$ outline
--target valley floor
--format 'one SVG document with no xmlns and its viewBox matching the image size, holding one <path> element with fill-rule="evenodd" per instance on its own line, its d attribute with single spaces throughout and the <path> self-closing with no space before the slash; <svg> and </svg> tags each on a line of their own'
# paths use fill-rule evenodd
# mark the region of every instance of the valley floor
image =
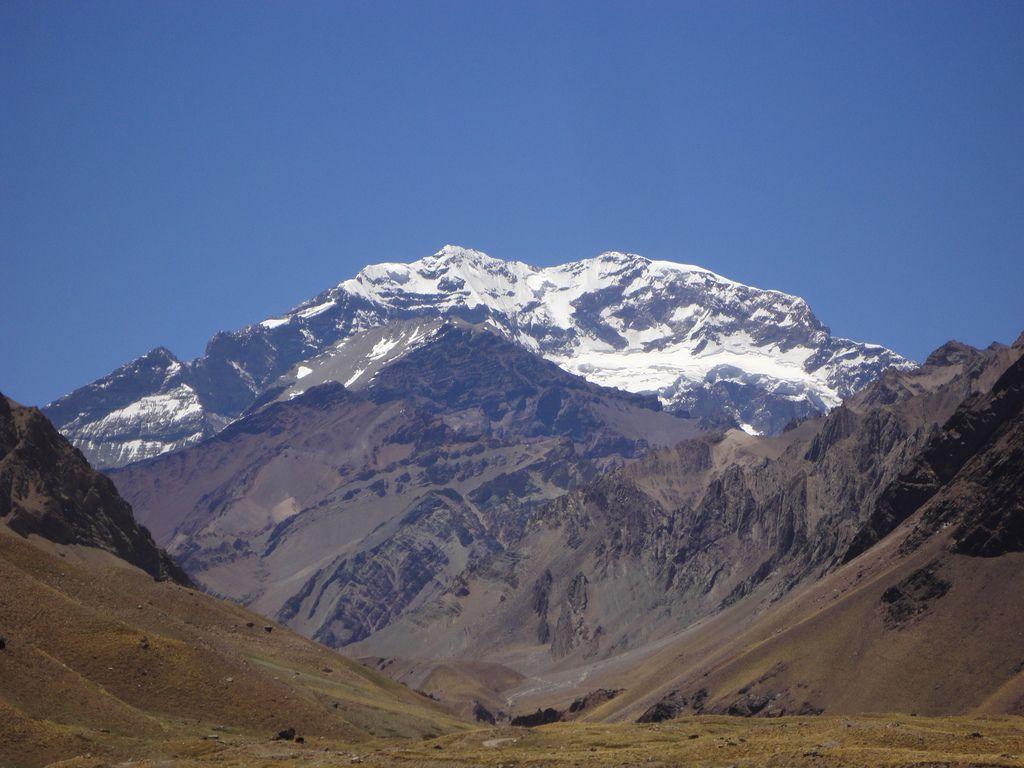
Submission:
<svg viewBox="0 0 1024 768">
<path fill-rule="evenodd" d="M 419 740 L 404 739 L 378 740 L 351 745 L 308 736 L 303 744 L 245 737 L 227 731 L 216 734 L 216 739 L 188 739 L 156 745 L 151 753 L 116 764 L 123 767 L 154 768 L 161 766 L 234 766 L 250 768 L 265 766 L 334 766 L 358 764 L 365 766 L 496 766 L 532 768 L 570 766 L 729 766 L 759 768 L 813 766 L 920 766 L 925 767 L 1024 766 L 1024 718 L 1007 716 L 931 718 L 907 716 L 867 715 L 776 718 L 686 717 L 665 723 L 646 725 L 625 724 L 611 725 L 558 724 L 535 729 L 503 728 L 482 729 Z M 109 762 L 84 758 L 54 764 L 69 768 L 96 768 Z"/>
</svg>

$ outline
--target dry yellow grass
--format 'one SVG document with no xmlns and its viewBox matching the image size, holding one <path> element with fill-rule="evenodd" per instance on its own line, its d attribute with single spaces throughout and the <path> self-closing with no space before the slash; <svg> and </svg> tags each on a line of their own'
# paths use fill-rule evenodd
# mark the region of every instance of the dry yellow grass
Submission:
<svg viewBox="0 0 1024 768">
<path fill-rule="evenodd" d="M 412 768 L 439 768 L 443 766 L 501 766 L 519 768 L 607 766 L 671 766 L 759 768 L 798 768 L 802 766 L 847 766 L 860 768 L 911 767 L 1024 766 L 1024 719 L 1009 716 L 936 718 L 875 715 L 870 716 L 751 719 L 720 717 L 692 717 L 655 725 L 605 725 L 559 724 L 531 730 L 508 728 L 483 729 L 429 739 L 378 740 L 350 745 L 314 736 L 302 744 L 260 741 L 223 732 L 218 740 L 182 740 L 164 744 L 156 753 L 118 764 L 123 767 L 153 768 L 170 765 L 187 767 L 214 766 L 255 768 L 292 765 L 313 766 L 408 766 Z M 80 768 L 97 768 L 103 761 L 82 758 L 60 764 Z"/>
<path fill-rule="evenodd" d="M 367 668 L 237 606 L 170 583 L 155 583 L 148 575 L 97 549 L 57 546 L 41 540 L 23 540 L 0 525 L 0 632 L 7 644 L 0 654 L 0 766 L 34 768 L 60 759 L 88 753 L 114 764 L 132 756 L 169 753 L 166 745 L 219 732 L 242 734 L 254 744 L 289 726 L 350 743 L 375 737 L 432 736 L 470 727 L 425 698 Z"/>
</svg>

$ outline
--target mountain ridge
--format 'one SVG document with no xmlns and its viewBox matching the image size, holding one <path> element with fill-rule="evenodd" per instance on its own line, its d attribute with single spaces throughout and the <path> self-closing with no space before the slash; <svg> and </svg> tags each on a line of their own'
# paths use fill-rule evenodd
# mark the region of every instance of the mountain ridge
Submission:
<svg viewBox="0 0 1024 768">
<path fill-rule="evenodd" d="M 156 546 L 148 530 L 137 524 L 130 508 L 119 495 L 110 479 L 90 467 L 83 456 L 62 437 L 38 409 L 24 407 L 0 394 L 0 521 L 24 538 L 34 534 L 58 543 L 88 545 L 108 551 L 144 570 L 157 580 L 169 580 L 186 585 L 192 584 L 184 571 L 161 549 Z"/>
<path fill-rule="evenodd" d="M 287 621 L 316 638 L 336 645 L 366 636 L 449 583 L 454 571 L 501 548 L 531 506 L 566 492 L 604 470 L 700 432 L 696 422 L 662 410 L 657 398 L 600 386 L 568 372 L 484 326 L 446 319 L 424 344 L 375 372 L 371 386 L 354 390 L 330 380 L 293 393 L 285 390 L 213 437 L 192 446 L 110 471 L 110 475 L 155 535 L 205 587 Z"/>
<path fill-rule="evenodd" d="M 444 593 L 352 647 L 352 652 L 380 658 L 468 659 L 532 670 L 533 680 L 504 692 L 520 712 L 585 695 L 582 679 L 592 688 L 631 688 L 631 669 L 676 634 L 705 636 L 704 624 L 728 628 L 713 641 L 721 644 L 761 614 L 769 617 L 790 594 L 812 588 L 845 568 L 851 543 L 878 526 L 872 521 L 920 458 L 947 444 L 942 435 L 966 434 L 964 427 L 991 410 L 1001 440 L 1020 439 L 1020 422 L 1005 418 L 1018 404 L 1022 344 L 978 350 L 964 346 L 931 356 L 929 365 L 909 372 L 891 371 L 825 416 L 807 420 L 775 438 L 753 438 L 734 430 L 723 435 L 707 434 L 650 454 L 534 510 L 506 550 L 467 568 Z M 976 488 L 991 490 L 991 512 L 981 516 L 976 505 L 965 512 L 963 492 L 941 507 L 947 513 L 925 518 L 924 540 L 951 523 L 972 546 L 995 553 L 1020 546 L 1022 514 L 1013 494 L 1023 461 L 1019 448 L 1002 448 L 974 467 Z M 680 644 L 677 650 L 693 660 L 696 682 L 679 696 L 691 701 L 699 692 L 700 659 L 715 650 Z M 723 701 L 724 690 L 707 701 L 724 711 L 745 694 Z M 790 699 L 770 711 L 801 712 L 802 702 Z M 614 710 L 643 692 L 635 690 L 602 711 Z M 892 548 L 887 538 L 881 550 L 878 537 L 864 556 Z M 992 573 L 1006 572 L 1013 565 L 1001 561 Z M 943 618 L 955 627 L 956 613 Z"/>
<path fill-rule="evenodd" d="M 487 322 L 517 343 L 594 382 L 631 391 L 657 394 L 667 408 L 682 410 L 718 423 L 728 420 L 757 432 L 779 432 L 788 421 L 827 410 L 893 365 L 906 368 L 913 365 L 884 347 L 837 338 L 814 316 L 804 300 L 779 291 L 752 288 L 699 267 L 616 252 L 552 267 L 539 268 L 455 246 L 414 262 L 374 264 L 283 314 L 232 332 L 217 332 L 201 357 L 183 363 L 161 347 L 45 406 L 44 411 L 98 467 L 114 467 L 194 443 L 222 429 L 288 375 L 297 381 L 302 363 L 333 351 L 355 335 L 408 319 L 456 317 L 472 323 Z"/>
</svg>

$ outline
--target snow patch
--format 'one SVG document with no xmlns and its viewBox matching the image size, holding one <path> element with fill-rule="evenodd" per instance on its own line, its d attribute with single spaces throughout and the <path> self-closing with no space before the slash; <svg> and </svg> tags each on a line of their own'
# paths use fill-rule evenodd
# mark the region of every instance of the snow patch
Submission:
<svg viewBox="0 0 1024 768">
<path fill-rule="evenodd" d="M 332 299 L 306 309 L 302 310 L 297 313 L 298 317 L 306 319 L 316 316 L 325 312 L 335 306 L 336 302 Z"/>
<path fill-rule="evenodd" d="M 274 318 L 270 318 L 265 320 L 260 323 L 261 326 L 269 329 L 273 329 L 287 324 L 292 320 L 291 316 L 284 316 L 286 317 Z"/>
</svg>

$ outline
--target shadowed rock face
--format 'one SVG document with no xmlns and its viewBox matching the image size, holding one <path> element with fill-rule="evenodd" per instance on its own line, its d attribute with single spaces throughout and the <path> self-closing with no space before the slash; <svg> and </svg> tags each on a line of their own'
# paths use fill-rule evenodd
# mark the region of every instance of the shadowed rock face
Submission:
<svg viewBox="0 0 1024 768">
<path fill-rule="evenodd" d="M 536 727 L 560 721 L 562 718 L 562 713 L 554 708 L 545 708 L 529 714 L 513 717 L 510 725 L 522 727 Z"/>
<path fill-rule="evenodd" d="M 528 352 L 491 331 L 455 322 L 443 328 L 435 340 L 381 370 L 366 394 L 377 404 L 405 399 L 434 414 L 480 414 L 488 432 L 498 437 L 523 437 L 558 436 L 571 439 L 586 457 L 598 459 L 609 456 L 632 457 L 645 453 L 649 445 L 647 439 L 628 436 L 624 432 L 643 433 L 643 428 L 625 430 L 609 421 L 606 408 L 613 407 L 639 412 L 660 413 L 662 404 L 652 395 L 639 395 L 591 384 L 581 377 L 570 375 L 553 363 Z M 684 421 L 676 419 L 677 434 L 682 434 Z M 666 418 L 659 418 L 662 423 L 674 423 Z"/>
<path fill-rule="evenodd" d="M 675 718 L 687 711 L 697 714 L 703 713 L 708 694 L 707 689 L 701 689 L 691 696 L 685 695 L 678 691 L 672 691 L 650 707 L 637 719 L 637 723 L 654 723 L 661 722 Z"/>
<path fill-rule="evenodd" d="M 0 394 L 0 518 L 13 530 L 23 536 L 34 534 L 61 544 L 80 544 L 104 549 L 141 568 L 158 580 L 170 579 L 183 584 L 189 584 L 187 576 L 166 553 L 155 545 L 148 531 L 136 523 L 130 507 L 120 496 L 110 480 L 90 467 L 80 452 L 69 444 L 37 409 L 22 407 Z"/>
<path fill-rule="evenodd" d="M 929 502 L 935 500 L 905 546 L 911 547 L 950 523 L 956 523 L 954 552 L 981 556 L 993 556 L 1024 549 L 1024 380 L 1024 357 L 1009 366 L 990 389 L 968 397 L 933 435 L 911 466 L 885 489 L 875 510 L 852 543 L 844 559 L 848 560 L 864 551 Z"/>
<path fill-rule="evenodd" d="M 1006 553 L 1024 551 L 1024 360 L 1023 356 L 1001 376 L 990 391 L 967 399 L 930 443 L 915 466 L 912 477 L 926 477 L 926 482 L 919 483 L 919 496 L 924 498 L 916 507 L 899 509 L 900 514 L 912 513 L 922 506 L 927 508 L 902 547 L 906 552 L 948 525 L 954 528 L 951 550 L 955 553 L 979 557 L 997 557 Z"/>
<path fill-rule="evenodd" d="M 945 595 L 952 585 L 939 574 L 939 563 L 931 563 L 908 576 L 898 584 L 886 589 L 881 598 L 885 608 L 885 623 L 887 628 L 894 629 L 899 628 L 916 616 L 928 610 L 929 604 Z"/>
</svg>

